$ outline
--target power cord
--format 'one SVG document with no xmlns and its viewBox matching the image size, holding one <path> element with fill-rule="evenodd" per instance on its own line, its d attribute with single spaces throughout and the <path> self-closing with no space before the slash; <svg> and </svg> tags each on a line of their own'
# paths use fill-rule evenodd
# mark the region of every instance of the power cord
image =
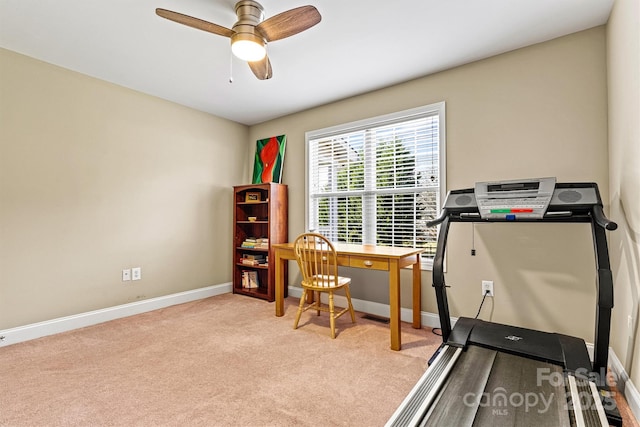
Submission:
<svg viewBox="0 0 640 427">
<path fill-rule="evenodd" d="M 486 298 L 490 293 L 490 291 L 488 290 L 486 290 L 483 296 L 480 306 L 476 315 L 473 319 L 477 319 L 481 311 L 483 305 Z M 433 328 L 432 331 L 433 334 L 438 336 L 442 336 L 441 328 Z M 440 333 L 438 333 L 435 331 L 440 331 Z"/>
<path fill-rule="evenodd" d="M 480 306 L 476 315 L 474 318 L 475 319 L 477 319 L 481 311 L 483 305 L 486 298 L 486 296 L 490 294 L 490 291 L 488 290 L 486 290 L 484 295 L 483 296 Z"/>
</svg>

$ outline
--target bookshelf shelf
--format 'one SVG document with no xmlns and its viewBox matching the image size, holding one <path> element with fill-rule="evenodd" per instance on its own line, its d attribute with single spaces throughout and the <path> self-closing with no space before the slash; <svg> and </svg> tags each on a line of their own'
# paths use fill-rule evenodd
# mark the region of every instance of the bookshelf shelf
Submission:
<svg viewBox="0 0 640 427">
<path fill-rule="evenodd" d="M 287 186 L 282 184 L 268 183 L 234 186 L 233 243 L 233 292 L 271 301 L 275 300 L 275 266 L 267 263 L 269 259 L 274 259 L 271 248 L 271 244 L 287 242 L 288 216 Z M 287 271 L 285 269 L 285 284 L 286 278 Z"/>
<path fill-rule="evenodd" d="M 237 263 L 236 266 L 245 269 L 262 269 L 267 270 L 268 268 L 268 266 L 255 265 L 250 265 L 239 263 Z"/>
</svg>

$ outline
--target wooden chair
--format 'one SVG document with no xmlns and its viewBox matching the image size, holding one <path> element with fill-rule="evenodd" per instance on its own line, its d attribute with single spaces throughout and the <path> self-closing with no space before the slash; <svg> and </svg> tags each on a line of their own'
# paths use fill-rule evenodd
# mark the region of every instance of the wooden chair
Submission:
<svg viewBox="0 0 640 427">
<path fill-rule="evenodd" d="M 318 233 L 303 233 L 297 237 L 294 243 L 294 250 L 299 268 L 302 275 L 302 286 L 303 290 L 293 329 L 297 329 L 302 312 L 314 308 L 319 316 L 321 311 L 329 312 L 330 317 L 331 337 L 335 339 L 335 320 L 349 310 L 353 323 L 355 323 L 355 315 L 351 300 L 349 286 L 351 279 L 346 277 L 337 276 L 337 255 L 334 247 L 328 239 Z M 340 289 L 344 289 L 347 301 L 349 306 L 336 314 L 334 306 L 334 292 Z M 308 292 L 317 294 L 313 303 L 306 305 Z M 328 307 L 321 304 L 321 296 L 323 292 L 328 294 Z"/>
</svg>

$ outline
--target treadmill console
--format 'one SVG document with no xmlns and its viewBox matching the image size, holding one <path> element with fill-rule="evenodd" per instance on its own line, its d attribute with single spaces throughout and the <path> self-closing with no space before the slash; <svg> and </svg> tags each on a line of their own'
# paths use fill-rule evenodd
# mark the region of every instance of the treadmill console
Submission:
<svg viewBox="0 0 640 427">
<path fill-rule="evenodd" d="M 542 178 L 487 182 L 479 182 L 475 184 L 474 193 L 479 212 L 482 219 L 504 219 L 508 220 L 525 219 L 538 219 L 543 218 L 553 195 L 557 178 L 552 177 Z"/>
</svg>

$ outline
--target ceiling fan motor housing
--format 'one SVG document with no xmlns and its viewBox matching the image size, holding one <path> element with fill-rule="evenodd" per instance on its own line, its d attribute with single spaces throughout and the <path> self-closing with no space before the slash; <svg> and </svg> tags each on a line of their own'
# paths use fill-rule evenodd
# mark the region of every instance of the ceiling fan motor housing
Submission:
<svg viewBox="0 0 640 427">
<path fill-rule="evenodd" d="M 235 9 L 238 20 L 231 29 L 236 33 L 231 36 L 231 45 L 238 41 L 243 40 L 251 41 L 259 44 L 263 46 L 266 45 L 266 41 L 262 35 L 257 31 L 254 28 L 264 20 L 264 8 L 258 2 L 250 0 L 242 0 L 236 3 Z"/>
</svg>

